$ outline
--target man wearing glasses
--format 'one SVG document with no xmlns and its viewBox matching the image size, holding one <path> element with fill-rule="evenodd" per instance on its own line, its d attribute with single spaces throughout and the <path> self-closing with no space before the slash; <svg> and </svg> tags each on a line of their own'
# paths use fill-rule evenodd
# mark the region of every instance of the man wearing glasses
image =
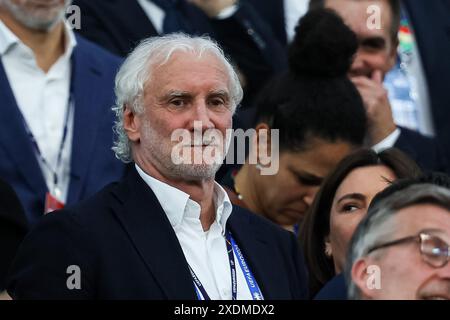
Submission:
<svg viewBox="0 0 450 320">
<path fill-rule="evenodd" d="M 348 259 L 349 264 L 345 270 L 348 288 L 348 298 L 353 299 L 374 299 L 397 300 L 424 299 L 450 299 L 450 255 L 449 251 L 450 235 L 450 190 L 431 184 L 424 183 L 412 185 L 404 189 L 396 191 L 386 197 L 371 208 L 357 229 L 352 241 Z"/>
</svg>

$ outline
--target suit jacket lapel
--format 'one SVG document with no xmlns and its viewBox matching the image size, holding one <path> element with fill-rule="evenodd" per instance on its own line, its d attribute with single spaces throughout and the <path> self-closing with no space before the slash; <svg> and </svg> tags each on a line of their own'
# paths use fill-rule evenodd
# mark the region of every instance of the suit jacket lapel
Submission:
<svg viewBox="0 0 450 320">
<path fill-rule="evenodd" d="M 79 200 L 81 191 L 95 146 L 97 131 L 96 124 L 98 123 L 97 119 L 104 116 L 99 111 L 106 112 L 99 105 L 99 97 L 103 96 L 98 92 L 99 88 L 98 84 L 102 79 L 102 71 L 96 66 L 97 58 L 78 45 L 74 49 L 72 60 L 72 82 L 71 87 L 75 105 L 74 111 L 73 132 L 71 160 L 71 177 L 68 196 L 67 203 L 73 203 Z"/>
<path fill-rule="evenodd" d="M 273 276 L 285 272 L 279 268 L 280 263 L 273 263 L 269 256 L 270 252 L 276 252 L 277 248 L 270 248 L 273 246 L 266 241 L 265 237 L 259 228 L 255 228 L 253 224 L 251 215 L 241 213 L 239 207 L 234 207 L 231 215 L 227 223 L 228 227 L 242 252 L 260 288 L 265 300 L 277 298 L 273 293 L 287 292 L 288 289 L 284 287 L 281 282 Z"/>
<path fill-rule="evenodd" d="M 0 143 L 14 161 L 14 166 L 23 176 L 25 180 L 37 194 L 44 195 L 47 189 L 46 183 L 35 155 L 30 139 L 25 130 L 21 114 L 2 63 L 0 62 L 0 96 L 2 115 L 0 118 Z M 2 161 L 6 161 L 4 158 Z"/>
<path fill-rule="evenodd" d="M 123 189 L 116 193 L 116 197 L 120 200 L 120 205 L 115 206 L 114 211 L 149 270 L 159 284 L 167 299 L 197 299 L 191 276 L 189 272 L 188 265 L 179 242 L 171 225 L 156 197 L 147 184 L 143 181 L 134 168 L 133 168 L 126 178 L 126 184 Z"/>
<path fill-rule="evenodd" d="M 152 22 L 147 15 L 141 6 L 138 1 L 120 0 L 116 0 L 111 3 L 113 7 L 112 11 L 117 14 L 124 12 L 128 14 L 120 15 L 116 16 L 123 21 L 120 23 L 122 30 L 127 30 L 131 36 L 131 39 L 139 41 L 144 39 L 150 36 L 154 36 L 158 35 L 158 33 Z M 129 20 L 131 17 L 132 21 Z"/>
<path fill-rule="evenodd" d="M 287 37 L 285 23 L 286 19 L 285 14 L 285 7 L 284 1 L 280 1 L 276 0 L 278 1 L 273 1 L 271 2 L 273 11 L 274 12 L 273 16 L 275 23 L 274 25 L 276 29 L 276 33 L 280 36 L 282 41 L 286 46 L 288 42 Z"/>
<path fill-rule="evenodd" d="M 267 0 L 263 1 L 259 0 L 248 0 L 252 6 L 258 12 L 259 10 L 261 14 L 261 18 L 265 20 L 276 36 L 281 41 L 283 45 L 287 45 L 287 38 L 285 20 L 285 14 L 284 1 L 280 0 Z"/>
</svg>

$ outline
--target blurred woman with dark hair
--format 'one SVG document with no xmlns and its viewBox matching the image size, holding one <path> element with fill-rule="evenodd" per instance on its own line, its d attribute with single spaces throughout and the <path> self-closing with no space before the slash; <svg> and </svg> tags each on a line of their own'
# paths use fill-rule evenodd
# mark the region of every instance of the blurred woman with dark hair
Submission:
<svg viewBox="0 0 450 320">
<path fill-rule="evenodd" d="M 378 153 L 370 149 L 362 149 L 350 155 L 341 161 L 332 173 L 325 180 L 312 205 L 303 223 L 299 237 L 304 253 L 309 272 L 310 281 L 309 288 L 311 297 L 315 296 L 323 286 L 335 276 L 343 271 L 348 245 L 357 225 L 364 216 L 374 196 L 388 186 L 397 179 L 414 178 L 420 175 L 421 171 L 414 161 L 397 149 L 391 148 Z"/>
<path fill-rule="evenodd" d="M 296 30 L 296 36 L 290 48 L 289 55 L 290 71 L 271 81 L 257 99 L 256 134 L 252 137 L 250 149 L 256 153 L 256 163 L 252 163 L 249 156 L 241 168 L 228 175 L 222 182 L 228 189 L 231 201 L 267 218 L 289 230 L 293 230 L 303 218 L 324 178 L 337 164 L 340 160 L 354 150 L 362 146 L 367 129 L 366 113 L 360 96 L 354 85 L 346 76 L 357 48 L 357 40 L 354 34 L 335 13 L 329 10 L 319 10 L 310 12 L 301 19 Z M 271 166 L 275 161 L 278 171 L 274 174 L 264 174 L 267 165 L 261 161 L 260 155 L 265 152 L 270 153 L 272 144 L 279 142 L 279 157 L 275 154 L 271 154 Z M 262 143 L 260 132 L 268 131 L 268 140 Z M 277 139 L 274 138 L 272 129 L 278 129 Z"/>
</svg>

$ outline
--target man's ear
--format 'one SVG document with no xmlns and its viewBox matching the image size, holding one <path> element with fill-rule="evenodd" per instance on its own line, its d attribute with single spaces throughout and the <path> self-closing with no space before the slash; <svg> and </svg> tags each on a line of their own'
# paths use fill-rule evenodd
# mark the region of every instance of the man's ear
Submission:
<svg viewBox="0 0 450 320">
<path fill-rule="evenodd" d="M 353 283 L 357 286 L 360 291 L 362 298 L 367 299 L 372 299 L 374 291 L 369 288 L 369 278 L 371 274 L 367 271 L 370 264 L 366 258 L 360 258 L 352 265 L 351 275 Z"/>
<path fill-rule="evenodd" d="M 123 112 L 123 123 L 124 129 L 128 137 L 131 141 L 138 142 L 140 139 L 140 130 L 141 122 L 140 117 L 136 116 L 135 114 L 128 105 L 126 105 Z"/>
</svg>

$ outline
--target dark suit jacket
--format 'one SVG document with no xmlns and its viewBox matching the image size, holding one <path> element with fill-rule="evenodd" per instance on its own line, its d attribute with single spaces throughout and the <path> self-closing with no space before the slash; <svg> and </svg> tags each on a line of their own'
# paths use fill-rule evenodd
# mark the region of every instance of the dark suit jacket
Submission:
<svg viewBox="0 0 450 320">
<path fill-rule="evenodd" d="M 287 44 L 287 39 L 285 19 L 284 0 L 241 0 L 241 1 L 249 3 L 254 9 L 260 17 L 269 26 L 276 41 L 286 48 Z"/>
<path fill-rule="evenodd" d="M 119 179 L 123 174 L 124 166 L 115 157 L 111 150 L 113 138 L 112 128 L 114 115 L 110 109 L 114 102 L 114 77 L 121 61 L 116 57 L 81 37 L 77 37 L 77 45 L 74 49 L 72 57 L 73 69 L 73 89 L 75 104 L 74 123 L 71 160 L 71 178 L 69 186 L 67 203 L 72 204 L 92 194 L 111 182 Z M 25 130 L 17 103 L 2 65 L 0 61 L 0 97 L 2 114 L 7 116 L 0 117 L 0 176 L 12 186 L 22 203 L 29 222 L 33 224 L 41 217 L 44 211 L 44 203 L 47 187 L 29 138 Z"/>
<path fill-rule="evenodd" d="M 341 273 L 332 278 L 329 282 L 327 282 L 321 290 L 317 294 L 314 298 L 314 300 L 347 300 L 347 288 L 344 275 Z"/>
<path fill-rule="evenodd" d="M 425 171 L 436 171 L 450 174 L 450 168 L 447 154 L 443 149 L 438 139 L 426 137 L 417 132 L 401 127 L 401 133 L 394 146 L 404 152 L 414 160 Z"/>
<path fill-rule="evenodd" d="M 286 68 L 287 64 L 287 58 L 285 50 L 275 39 L 270 28 L 265 22 L 246 1 L 242 2 L 238 10 L 232 17 L 221 20 L 208 18 L 199 8 L 182 0 L 179 9 L 181 13 L 191 25 L 189 33 L 198 35 L 207 34 L 217 40 L 245 76 L 247 80 L 245 101 L 244 106 L 249 104 L 252 98 L 266 81 L 276 73 Z M 136 0 L 100 0 L 96 1 L 86 0 L 75 0 L 74 4 L 80 7 L 82 15 L 82 28 L 77 31 L 87 38 L 99 44 L 110 51 L 121 56 L 127 55 L 141 40 L 158 34 L 155 28 L 144 11 Z"/>
<path fill-rule="evenodd" d="M 443 146 L 448 156 L 450 156 L 450 128 L 449 124 L 450 116 L 450 22 L 450 2 L 447 0 L 424 1 L 420 0 L 402 0 L 411 19 L 423 66 L 428 87 L 428 93 L 430 98 L 431 108 L 437 139 Z"/>
<path fill-rule="evenodd" d="M 28 299 L 197 299 L 196 294 L 186 260 L 174 231 L 155 195 L 134 169 L 119 183 L 111 184 L 92 198 L 76 206 L 45 216 L 24 241 L 15 260 L 9 280 L 8 291 L 13 298 Z M 258 216 L 235 206 L 227 224 L 243 253 L 266 299 L 295 299 L 306 298 L 306 277 L 304 264 L 293 235 Z M 81 271 L 81 290 L 68 290 L 66 286 L 67 275 L 66 270 L 69 265 L 78 265 Z"/>
<path fill-rule="evenodd" d="M 7 272 L 19 246 L 28 231 L 28 224 L 23 209 L 19 200 L 13 189 L 5 182 L 0 179 L 0 292 L 4 290 L 6 285 L 6 278 Z"/>
</svg>

